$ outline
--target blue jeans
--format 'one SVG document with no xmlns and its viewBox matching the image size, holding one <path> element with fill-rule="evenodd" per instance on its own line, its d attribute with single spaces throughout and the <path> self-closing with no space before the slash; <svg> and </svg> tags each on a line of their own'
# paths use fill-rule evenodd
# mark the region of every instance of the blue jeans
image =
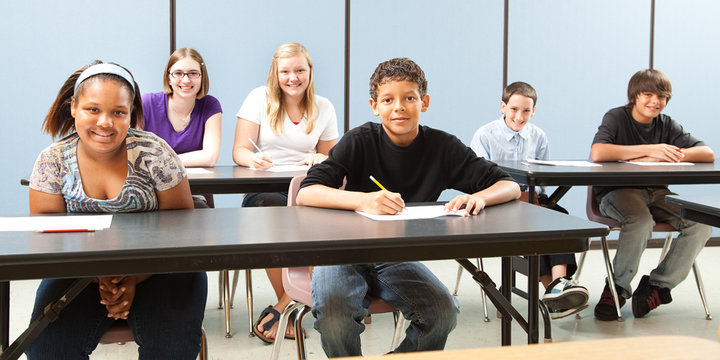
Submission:
<svg viewBox="0 0 720 360">
<path fill-rule="evenodd" d="M 416 262 L 330 266 L 315 267 L 312 280 L 313 314 L 316 319 L 314 326 L 321 334 L 321 344 L 328 357 L 353 356 L 361 355 L 360 335 L 364 330 L 363 320 L 369 313 L 370 295 L 381 298 L 400 311 L 411 323 L 406 332 L 406 337 L 394 352 L 404 352 L 428 350 L 443 350 L 449 333 L 456 327 L 459 306 L 456 300 L 447 289 L 431 272 L 426 266 Z"/>
<path fill-rule="evenodd" d="M 674 194 L 665 188 L 648 187 L 646 188 L 623 188 L 614 190 L 608 193 L 600 200 L 599 207 L 602 214 L 621 222 L 621 227 L 616 255 L 613 262 L 615 283 L 622 288 L 623 297 L 630 298 L 632 293 L 631 281 L 637 273 L 641 255 L 650 239 L 655 221 L 668 223 L 678 229 L 680 234 L 673 242 L 665 258 L 650 274 L 650 284 L 663 288 L 672 289 L 686 278 L 696 257 L 702 249 L 709 238 L 712 230 L 710 226 L 682 219 L 680 215 L 680 207 L 664 202 L 665 195 Z"/>
<path fill-rule="evenodd" d="M 287 206 L 288 194 L 286 193 L 250 193 L 246 194 L 243 200 L 242 207 L 255 207 L 278 206 Z"/>
<path fill-rule="evenodd" d="M 127 321 L 138 345 L 139 359 L 195 359 L 200 351 L 202 326 L 207 296 L 207 278 L 205 273 L 187 273 L 183 274 L 162 274 L 154 275 L 137 285 L 136 292 Z M 97 283 L 90 283 L 61 313 L 58 319 L 50 324 L 32 344 L 26 353 L 28 359 L 88 359 L 90 354 L 96 347 L 105 331 L 111 327 L 115 320 L 108 318 L 105 306 L 101 304 Z M 42 281 L 38 288 L 31 321 L 37 318 L 48 303 L 56 301 L 68 288 L 74 279 L 47 279 Z"/>
</svg>

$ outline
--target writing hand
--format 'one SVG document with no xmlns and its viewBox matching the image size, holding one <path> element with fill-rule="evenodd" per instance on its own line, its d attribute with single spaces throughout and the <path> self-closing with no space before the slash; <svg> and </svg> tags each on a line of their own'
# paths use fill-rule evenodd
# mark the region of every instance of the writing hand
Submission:
<svg viewBox="0 0 720 360">
<path fill-rule="evenodd" d="M 389 215 L 396 214 L 402 211 L 405 207 L 404 201 L 399 193 L 396 193 L 385 190 L 381 190 L 376 192 L 366 193 L 362 202 L 360 210 L 368 213 L 382 215 Z"/>
<path fill-rule="evenodd" d="M 253 157 L 253 161 L 252 166 L 256 169 L 262 170 L 266 170 L 273 166 L 272 157 L 270 154 L 262 153 L 263 152 L 259 152 L 254 154 L 256 155 Z"/>
</svg>

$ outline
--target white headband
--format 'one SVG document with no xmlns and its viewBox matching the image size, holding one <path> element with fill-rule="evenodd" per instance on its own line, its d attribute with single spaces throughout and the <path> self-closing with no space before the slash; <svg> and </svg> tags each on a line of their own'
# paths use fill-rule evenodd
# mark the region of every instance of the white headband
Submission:
<svg viewBox="0 0 720 360">
<path fill-rule="evenodd" d="M 87 79 L 95 75 L 102 74 L 113 74 L 121 77 L 129 83 L 133 93 L 133 97 L 135 91 L 134 80 L 131 74 L 127 71 L 121 67 L 117 65 L 108 63 L 103 63 L 90 66 L 82 72 L 76 81 L 74 88 L 74 95 L 77 91 L 77 89 L 80 84 Z"/>
</svg>

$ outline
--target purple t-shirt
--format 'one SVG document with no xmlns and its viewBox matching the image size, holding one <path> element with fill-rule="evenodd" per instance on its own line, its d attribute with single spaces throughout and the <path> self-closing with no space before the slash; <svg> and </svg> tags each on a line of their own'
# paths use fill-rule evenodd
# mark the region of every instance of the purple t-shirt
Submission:
<svg viewBox="0 0 720 360">
<path fill-rule="evenodd" d="M 179 132 L 175 131 L 168 117 L 168 95 L 162 92 L 157 93 L 147 93 L 142 96 L 142 101 L 144 113 L 144 126 L 143 130 L 149 131 L 157 135 L 167 142 L 173 149 L 178 154 L 199 150 L 203 149 L 203 140 L 206 122 L 212 116 L 223 111 L 218 100 L 212 96 L 207 95 L 200 99 L 195 99 L 195 105 L 192 111 L 190 120 L 187 127 L 183 130 Z"/>
</svg>

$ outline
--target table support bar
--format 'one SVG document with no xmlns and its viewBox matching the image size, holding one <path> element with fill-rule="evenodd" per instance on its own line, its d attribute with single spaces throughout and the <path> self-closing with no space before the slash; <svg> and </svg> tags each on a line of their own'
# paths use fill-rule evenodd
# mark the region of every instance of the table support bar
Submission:
<svg viewBox="0 0 720 360">
<path fill-rule="evenodd" d="M 92 282 L 94 278 L 82 278 L 74 281 L 63 296 L 62 296 L 55 302 L 47 305 L 43 313 L 34 321 L 30 325 L 9 347 L 0 354 L 0 360 L 4 360 L 9 359 L 14 360 L 18 359 L 39 335 L 49 324 L 57 319 L 64 308 Z"/>
</svg>

